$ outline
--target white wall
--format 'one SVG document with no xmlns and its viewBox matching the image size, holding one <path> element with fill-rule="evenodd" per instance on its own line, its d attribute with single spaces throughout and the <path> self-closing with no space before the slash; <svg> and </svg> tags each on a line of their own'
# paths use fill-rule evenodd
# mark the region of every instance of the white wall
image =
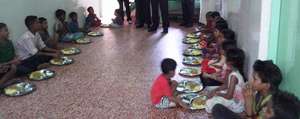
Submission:
<svg viewBox="0 0 300 119">
<path fill-rule="evenodd" d="M 63 9 L 67 11 L 67 15 L 72 11 L 78 12 L 80 25 L 83 25 L 84 15 L 86 10 L 85 9 L 89 6 L 93 6 L 97 15 L 99 15 L 100 9 L 100 1 L 98 0 L 0 0 L 0 22 L 3 22 L 7 24 L 11 34 L 11 39 L 14 40 L 18 38 L 26 29 L 24 22 L 25 17 L 28 15 L 35 15 L 41 17 L 45 17 L 48 19 L 49 27 L 49 31 L 52 32 L 53 24 L 55 20 L 54 14 L 55 10 L 60 9 L 58 8 Z"/>
<path fill-rule="evenodd" d="M 270 15 L 267 13 L 261 11 L 265 11 L 265 6 L 262 6 L 262 0 L 223 0 L 224 8 L 227 13 L 224 15 L 226 16 L 229 23 L 229 25 L 236 33 L 239 47 L 243 49 L 245 51 L 246 55 L 245 68 L 245 72 L 249 74 L 252 70 L 252 65 L 254 61 L 258 58 L 259 54 L 259 52 L 261 52 L 264 47 L 263 45 L 259 46 L 261 42 L 262 42 L 269 39 L 263 39 L 266 37 L 261 37 L 263 31 L 263 35 L 268 32 L 267 29 L 260 29 L 267 25 L 268 21 L 263 17 L 260 16 L 265 15 Z M 263 4 L 266 5 L 266 3 Z M 263 18 L 264 20 L 261 19 Z"/>
</svg>

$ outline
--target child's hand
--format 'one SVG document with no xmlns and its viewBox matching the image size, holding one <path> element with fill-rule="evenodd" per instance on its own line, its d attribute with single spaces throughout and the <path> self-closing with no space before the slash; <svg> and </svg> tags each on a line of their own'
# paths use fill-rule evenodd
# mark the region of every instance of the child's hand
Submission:
<svg viewBox="0 0 300 119">
<path fill-rule="evenodd" d="M 11 65 L 5 64 L 0 64 L 0 73 L 5 73 L 10 69 Z"/>
<path fill-rule="evenodd" d="M 52 53 L 51 56 L 55 58 L 59 58 L 61 55 L 58 53 Z"/>
<path fill-rule="evenodd" d="M 18 59 L 16 58 L 14 59 L 9 63 L 17 65 L 21 63 L 22 62 Z"/>
<path fill-rule="evenodd" d="M 211 59 L 208 63 L 208 65 L 212 65 L 216 63 L 218 60 L 214 59 L 212 61 Z"/>
<path fill-rule="evenodd" d="M 254 91 L 252 85 L 249 83 L 247 83 L 243 89 L 243 95 L 245 99 L 252 99 L 252 98 L 254 95 Z"/>
<path fill-rule="evenodd" d="M 217 92 L 217 91 L 214 90 L 212 91 L 208 94 L 208 97 L 209 99 L 215 96 Z"/>
</svg>

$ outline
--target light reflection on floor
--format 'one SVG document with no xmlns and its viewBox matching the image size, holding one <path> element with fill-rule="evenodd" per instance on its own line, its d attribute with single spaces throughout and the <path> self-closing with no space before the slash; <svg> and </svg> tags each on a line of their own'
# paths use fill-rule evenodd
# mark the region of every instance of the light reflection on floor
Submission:
<svg viewBox="0 0 300 119">
<path fill-rule="evenodd" d="M 162 59 L 167 57 L 174 58 L 178 64 L 178 69 L 183 66 L 181 62 L 182 60 L 182 52 L 186 46 L 182 43 L 182 39 L 186 31 L 192 30 L 188 29 L 181 30 L 175 27 L 170 28 L 169 34 L 164 35 L 160 33 L 161 29 L 155 33 L 148 33 L 146 28 L 137 30 L 132 26 L 126 26 L 121 29 L 103 29 L 104 37 L 97 38 L 93 39 L 93 43 L 86 45 L 74 45 L 81 49 L 83 53 L 71 57 L 75 59 L 75 63 L 71 65 L 63 67 L 52 67 L 57 73 L 56 77 L 47 81 L 34 82 L 37 86 L 37 91 L 32 94 L 26 96 L 14 98 L 9 98 L 4 96 L 0 96 L 0 108 L 2 115 L 5 119 L 71 119 L 75 118 L 86 119 L 97 119 L 101 118 L 135 119 L 135 118 L 150 119 L 207 119 L 208 115 L 202 111 L 191 111 L 180 108 L 165 110 L 156 110 L 151 104 L 149 92 L 154 78 L 160 73 L 160 63 Z M 174 79 L 178 80 L 182 78 L 177 75 Z"/>
</svg>

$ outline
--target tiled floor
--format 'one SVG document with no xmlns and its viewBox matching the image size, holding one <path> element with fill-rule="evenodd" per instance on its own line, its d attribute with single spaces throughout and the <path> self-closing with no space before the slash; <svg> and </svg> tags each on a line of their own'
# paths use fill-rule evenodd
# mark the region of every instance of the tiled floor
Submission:
<svg viewBox="0 0 300 119">
<path fill-rule="evenodd" d="M 75 59 L 75 63 L 71 65 L 63 67 L 50 67 L 57 72 L 56 77 L 47 81 L 33 82 L 39 87 L 37 91 L 27 96 L 12 98 L 4 96 L 0 96 L 0 119 L 92 119 L 161 119 L 205 119 L 209 116 L 203 111 L 189 111 L 181 108 L 166 110 L 159 110 L 155 109 L 151 106 L 149 93 L 153 79 L 160 73 L 160 61 L 164 58 L 168 57 L 176 59 L 179 65 L 178 69 L 181 67 L 182 53 L 185 46 L 181 42 L 185 32 L 182 30 L 189 31 L 193 29 L 171 28 L 169 34 L 163 35 L 159 30 L 156 34 L 149 33 L 144 29 L 137 30 L 128 26 L 122 29 L 102 29 L 105 35 L 105 37 L 95 38 L 92 44 L 84 45 L 77 45 L 82 51 L 81 55 L 71 56 Z M 180 80 L 180 76 L 176 76 L 175 79 Z"/>
</svg>

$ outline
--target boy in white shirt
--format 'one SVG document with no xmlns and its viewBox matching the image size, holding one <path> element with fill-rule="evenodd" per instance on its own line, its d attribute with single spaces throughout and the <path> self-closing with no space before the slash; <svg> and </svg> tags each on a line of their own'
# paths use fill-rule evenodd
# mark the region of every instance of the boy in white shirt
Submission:
<svg viewBox="0 0 300 119">
<path fill-rule="evenodd" d="M 29 66 L 32 70 L 36 70 L 41 64 L 48 63 L 50 59 L 54 58 L 55 57 L 59 57 L 60 53 L 59 50 L 57 50 L 46 47 L 45 43 L 43 42 L 39 33 L 37 32 L 41 30 L 41 26 L 38 20 L 38 17 L 36 16 L 27 16 L 25 20 L 25 25 L 27 26 L 28 30 L 15 42 L 15 46 L 17 53 L 23 64 L 25 64 L 28 68 Z"/>
</svg>

